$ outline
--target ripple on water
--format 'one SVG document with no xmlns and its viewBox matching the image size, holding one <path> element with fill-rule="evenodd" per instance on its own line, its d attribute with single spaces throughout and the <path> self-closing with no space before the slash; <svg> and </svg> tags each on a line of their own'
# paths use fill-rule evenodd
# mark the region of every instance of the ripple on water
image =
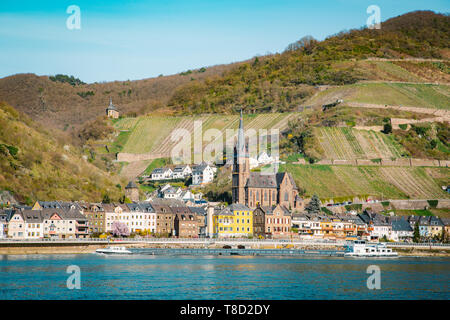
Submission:
<svg viewBox="0 0 450 320">
<path fill-rule="evenodd" d="M 442 258 L 362 259 L 363 260 L 327 257 L 234 257 L 148 256 L 144 255 L 117 257 L 86 254 L 79 255 L 26 255 L 18 256 L 2 255 L 0 261 L 0 299 L 373 299 L 449 299 L 450 267 L 450 259 Z M 366 268 L 372 264 L 379 265 L 381 270 L 381 290 L 368 290 L 366 286 L 367 277 Z M 70 265 L 78 265 L 81 270 L 81 290 L 69 290 L 66 286 L 67 277 L 66 268 Z"/>
</svg>

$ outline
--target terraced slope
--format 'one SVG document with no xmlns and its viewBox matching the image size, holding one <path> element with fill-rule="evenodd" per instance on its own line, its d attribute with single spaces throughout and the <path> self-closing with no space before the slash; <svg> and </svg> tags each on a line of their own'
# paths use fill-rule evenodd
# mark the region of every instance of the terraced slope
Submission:
<svg viewBox="0 0 450 320">
<path fill-rule="evenodd" d="M 194 128 L 194 124 L 202 128 L 203 135 L 209 129 L 218 129 L 226 138 L 227 129 L 237 129 L 239 124 L 239 115 L 210 115 L 189 117 L 172 117 L 150 116 L 138 118 L 124 118 L 115 122 L 114 126 L 119 130 L 129 130 L 128 138 L 123 146 L 122 152 L 139 154 L 144 153 L 152 153 L 161 155 L 170 156 L 170 152 L 177 143 L 172 141 L 172 132 L 177 129 L 186 129 L 191 135 L 193 139 Z M 244 115 L 245 129 L 254 129 L 257 131 L 260 129 L 277 129 L 282 130 L 287 127 L 290 118 L 301 115 L 299 113 L 271 113 L 267 114 Z M 204 142 L 204 146 L 208 143 Z"/>
<path fill-rule="evenodd" d="M 322 127 L 313 129 L 321 148 L 324 152 L 323 157 L 326 159 L 341 159 L 345 160 L 362 159 L 374 159 L 381 158 L 385 159 L 400 158 L 405 151 L 402 146 L 395 142 L 391 137 L 378 132 L 364 130 L 360 130 L 348 128 L 326 127 Z"/>
<path fill-rule="evenodd" d="M 319 93 L 306 102 L 305 105 L 316 105 L 329 103 L 341 98 L 346 102 L 351 102 L 400 106 L 441 109 L 450 110 L 450 86 L 446 85 L 418 84 L 394 83 L 384 82 L 386 83 L 360 83 L 349 85 L 330 88 Z"/>
<path fill-rule="evenodd" d="M 293 176 L 297 185 L 306 191 L 306 197 L 315 194 L 322 198 L 365 196 L 371 195 L 388 199 L 403 199 L 407 198 L 416 199 L 427 199 L 450 198 L 450 194 L 446 193 L 441 189 L 441 185 L 448 180 L 450 173 L 450 168 L 401 167 L 377 167 L 361 166 L 357 167 L 345 166 L 310 165 L 298 165 L 289 164 L 281 166 L 281 169 L 289 171 Z"/>
</svg>

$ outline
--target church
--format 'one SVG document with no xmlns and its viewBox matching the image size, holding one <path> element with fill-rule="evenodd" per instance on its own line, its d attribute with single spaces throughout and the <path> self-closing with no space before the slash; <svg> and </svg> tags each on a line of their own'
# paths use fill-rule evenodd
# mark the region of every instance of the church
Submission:
<svg viewBox="0 0 450 320">
<path fill-rule="evenodd" d="M 303 201 L 298 194 L 298 190 L 294 180 L 291 174 L 286 172 L 276 173 L 272 173 L 254 172 L 250 171 L 248 148 L 245 142 L 242 109 L 241 111 L 237 143 L 234 148 L 233 159 L 232 182 L 232 202 L 246 205 L 251 208 L 255 208 L 259 206 L 264 206 L 271 207 L 280 204 L 291 211 L 300 210 L 304 206 Z"/>
</svg>

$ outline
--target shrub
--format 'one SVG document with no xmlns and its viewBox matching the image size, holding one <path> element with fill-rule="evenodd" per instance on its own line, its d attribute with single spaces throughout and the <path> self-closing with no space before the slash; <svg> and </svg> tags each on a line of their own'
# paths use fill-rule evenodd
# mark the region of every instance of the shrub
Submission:
<svg viewBox="0 0 450 320">
<path fill-rule="evenodd" d="M 438 200 L 427 200 L 427 201 L 431 208 L 436 208 L 438 204 Z"/>
<path fill-rule="evenodd" d="M 406 124 L 400 124 L 399 127 L 400 129 L 405 130 L 407 129 L 408 125 Z"/>
<path fill-rule="evenodd" d="M 392 125 L 389 123 L 385 123 L 383 127 L 383 131 L 382 131 L 383 133 L 388 134 L 392 133 Z"/>
</svg>

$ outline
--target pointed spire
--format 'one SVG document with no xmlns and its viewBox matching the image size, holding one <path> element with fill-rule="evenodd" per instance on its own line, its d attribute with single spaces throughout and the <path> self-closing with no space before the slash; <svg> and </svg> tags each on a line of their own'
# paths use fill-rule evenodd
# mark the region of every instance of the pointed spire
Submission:
<svg viewBox="0 0 450 320">
<path fill-rule="evenodd" d="M 112 106 L 112 98 L 110 96 L 110 101 L 109 106 Z"/>
<path fill-rule="evenodd" d="M 245 144 L 244 126 L 243 123 L 243 114 L 242 109 L 241 107 L 240 114 L 240 119 L 238 133 L 238 140 L 237 147 L 238 155 L 239 157 L 243 157 L 246 155 Z"/>
</svg>

